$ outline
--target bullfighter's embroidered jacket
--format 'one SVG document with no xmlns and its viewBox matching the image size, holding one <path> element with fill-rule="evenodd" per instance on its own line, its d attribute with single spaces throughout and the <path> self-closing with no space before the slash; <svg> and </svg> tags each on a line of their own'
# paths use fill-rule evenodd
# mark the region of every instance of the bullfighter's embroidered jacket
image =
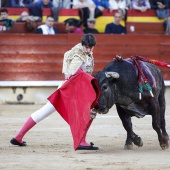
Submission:
<svg viewBox="0 0 170 170">
<path fill-rule="evenodd" d="M 92 74 L 94 67 L 94 59 L 92 53 L 88 55 L 83 51 L 83 46 L 79 43 L 70 50 L 65 53 L 64 55 L 63 66 L 62 73 L 64 73 L 66 79 L 70 77 L 72 75 L 80 68 L 85 72 L 89 74 Z"/>
</svg>

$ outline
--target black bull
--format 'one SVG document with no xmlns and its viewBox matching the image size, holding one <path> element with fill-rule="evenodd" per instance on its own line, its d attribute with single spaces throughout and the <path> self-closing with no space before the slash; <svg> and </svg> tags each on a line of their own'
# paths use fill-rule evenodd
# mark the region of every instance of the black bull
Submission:
<svg viewBox="0 0 170 170">
<path fill-rule="evenodd" d="M 117 61 L 110 62 L 102 71 L 95 73 L 94 77 L 98 79 L 98 83 L 101 90 L 101 94 L 98 101 L 99 105 L 95 108 L 98 113 L 106 114 L 115 103 L 118 114 L 127 133 L 127 138 L 125 144 L 125 149 L 132 149 L 132 142 L 136 145 L 140 147 L 143 145 L 142 139 L 137 135 L 133 131 L 131 119 L 132 116 L 137 116 L 135 117 L 141 118 L 147 115 L 152 115 L 152 127 L 157 133 L 160 145 L 162 149 L 167 149 L 169 146 L 169 137 L 166 131 L 165 122 L 165 97 L 164 95 L 165 87 L 162 75 L 159 69 L 154 65 L 150 63 L 141 61 L 140 62 L 141 69 L 148 81 L 152 89 L 153 97 L 146 87 L 145 81 L 142 83 L 143 87 L 143 91 L 140 100 L 139 95 L 138 83 L 139 76 L 139 72 L 137 68 L 132 59 L 126 59 L 121 61 Z"/>
</svg>

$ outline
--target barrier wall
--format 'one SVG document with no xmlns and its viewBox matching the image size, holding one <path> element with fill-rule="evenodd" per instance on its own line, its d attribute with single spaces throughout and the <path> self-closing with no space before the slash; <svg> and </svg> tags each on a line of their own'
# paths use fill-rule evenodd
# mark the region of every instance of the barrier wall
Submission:
<svg viewBox="0 0 170 170">
<path fill-rule="evenodd" d="M 72 47 L 76 44 L 80 42 L 82 35 L 61 34 L 59 35 L 48 35 L 26 34 L 0 34 L 0 81 L 11 80 L 15 81 L 20 80 L 24 81 L 35 80 L 61 80 L 64 78 L 61 72 L 62 66 L 63 54 Z M 130 57 L 133 55 L 137 55 L 154 59 L 170 63 L 170 36 L 164 35 L 109 35 L 101 34 L 96 36 L 97 44 L 94 50 L 95 64 L 95 68 L 94 73 L 103 69 L 105 65 L 112 61 L 116 54 L 123 56 L 125 58 Z M 164 79 L 166 80 L 170 80 L 170 69 L 166 68 L 159 68 L 162 70 Z"/>
</svg>

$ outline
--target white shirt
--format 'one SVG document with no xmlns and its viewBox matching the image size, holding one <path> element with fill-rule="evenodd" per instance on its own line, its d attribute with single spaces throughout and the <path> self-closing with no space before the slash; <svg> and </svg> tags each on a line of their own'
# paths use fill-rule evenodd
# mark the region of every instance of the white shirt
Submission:
<svg viewBox="0 0 170 170">
<path fill-rule="evenodd" d="M 79 0 L 73 0 L 73 8 L 79 8 L 79 6 L 80 6 L 84 5 L 82 6 L 91 5 L 95 5 L 93 1 L 94 0 L 84 0 L 84 2 L 80 2 Z"/>
<path fill-rule="evenodd" d="M 41 28 L 44 35 L 54 35 L 55 33 L 54 29 L 52 28 L 54 27 L 48 27 L 48 26 L 44 24 L 44 25 L 39 26 L 38 28 Z"/>
<path fill-rule="evenodd" d="M 120 8 L 121 9 L 125 9 L 126 7 L 126 0 L 119 0 L 117 4 L 117 1 L 115 0 L 109 0 L 109 4 L 111 9 L 116 10 Z"/>
</svg>

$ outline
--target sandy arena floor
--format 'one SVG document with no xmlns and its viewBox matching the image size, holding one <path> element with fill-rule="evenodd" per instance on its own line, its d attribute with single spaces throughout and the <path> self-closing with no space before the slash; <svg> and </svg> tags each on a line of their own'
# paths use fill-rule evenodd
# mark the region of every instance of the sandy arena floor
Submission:
<svg viewBox="0 0 170 170">
<path fill-rule="evenodd" d="M 139 148 L 135 145 L 133 150 L 124 150 L 123 148 L 126 136 L 125 131 L 117 114 L 114 106 L 107 115 L 97 115 L 97 117 L 93 123 L 88 133 L 88 142 L 94 141 L 95 145 L 100 147 L 100 150 L 96 151 L 74 151 L 72 139 L 69 127 L 59 115 L 57 112 L 56 112 L 38 124 L 25 136 L 24 140 L 28 143 L 28 147 L 22 147 L 12 146 L 9 142 L 10 140 L 18 131 L 30 114 L 42 106 L 43 105 L 0 105 L 0 147 L 0 170 L 52 170 L 92 170 L 96 169 L 127 170 L 170 170 L 170 148 L 166 150 L 162 150 L 159 145 L 156 132 L 152 129 L 151 122 L 151 117 L 147 116 L 141 119 L 133 118 L 134 131 L 143 139 L 144 145 L 143 147 Z M 167 126 L 167 130 L 170 136 L 170 105 L 167 105 L 166 118 Z"/>
</svg>

